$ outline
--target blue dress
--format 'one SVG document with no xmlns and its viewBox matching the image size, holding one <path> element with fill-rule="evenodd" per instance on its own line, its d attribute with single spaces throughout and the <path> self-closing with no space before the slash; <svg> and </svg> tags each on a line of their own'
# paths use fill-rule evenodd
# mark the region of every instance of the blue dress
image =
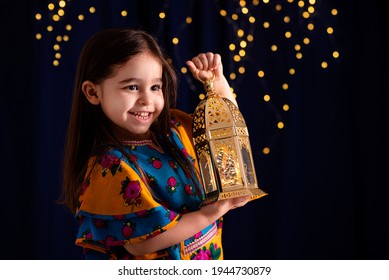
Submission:
<svg viewBox="0 0 389 280">
<path fill-rule="evenodd" d="M 183 214 L 198 210 L 200 204 L 204 198 L 204 194 L 196 190 L 195 183 L 190 180 L 170 153 L 163 150 L 151 140 L 131 141 L 124 142 L 122 147 L 143 170 L 149 179 L 147 187 L 143 181 L 136 166 L 124 156 L 120 150 L 113 148 L 107 149 L 98 158 L 93 166 L 94 158 L 91 159 L 81 191 L 76 217 L 79 221 L 79 228 L 76 240 L 76 245 L 82 246 L 88 258 L 125 259 L 173 259 L 177 260 L 204 259 L 223 259 L 223 253 L 221 240 L 222 226 L 222 218 L 211 224 L 190 238 L 165 249 L 142 256 L 133 256 L 124 249 L 123 245 L 140 242 L 157 235 L 175 226 L 179 221 Z M 197 170 L 198 168 L 192 141 L 191 130 L 191 116 L 179 110 L 173 110 L 172 114 L 171 133 L 170 140 L 175 142 L 192 163 Z"/>
</svg>

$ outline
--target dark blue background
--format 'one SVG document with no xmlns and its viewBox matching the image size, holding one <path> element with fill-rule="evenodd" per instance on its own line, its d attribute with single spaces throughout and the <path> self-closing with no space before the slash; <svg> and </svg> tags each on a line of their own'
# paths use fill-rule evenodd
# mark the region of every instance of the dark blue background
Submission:
<svg viewBox="0 0 389 280">
<path fill-rule="evenodd" d="M 262 187 L 269 195 L 240 209 L 230 212 L 225 216 L 224 231 L 225 258 L 230 259 L 388 259 L 389 244 L 388 217 L 388 92 L 387 49 L 384 11 L 377 1 L 316 1 L 316 11 L 310 20 L 304 20 L 296 2 L 272 1 L 266 5 L 261 1 L 257 7 L 246 1 L 257 21 L 251 26 L 239 8 L 238 1 L 175 0 L 167 1 L 68 1 L 64 17 L 57 24 L 49 19 L 48 1 L 0 0 L 0 79 L 1 151 L 0 170 L 2 193 L 0 207 L 2 259 L 83 259 L 81 249 L 73 245 L 77 226 L 68 211 L 56 203 L 60 191 L 62 153 L 77 58 L 84 42 L 93 33 L 103 28 L 120 27 L 142 28 L 153 34 L 169 54 L 178 70 L 192 57 L 200 52 L 210 51 L 222 53 L 226 76 L 242 65 L 246 67 L 246 73 L 230 81 L 236 92 L 239 105 L 248 125 L 258 178 Z M 180 74 L 179 108 L 191 112 L 199 101 L 198 95 L 203 89 L 187 74 Z M 241 63 L 234 62 L 228 43 L 235 42 L 238 27 L 256 38 L 246 49 L 247 55 Z M 60 43 L 62 56 L 58 67 L 53 67 L 55 35 L 67 33 L 70 41 Z M 311 44 L 302 46 L 303 59 L 297 61 L 294 45 L 309 36 Z M 219 15 L 220 7 L 241 17 L 236 21 L 227 20 Z M 305 25 L 310 21 L 315 22 L 315 29 L 309 32 Z M 158 13 L 163 10 L 168 14 L 165 20 L 159 20 Z M 266 76 L 261 79 L 256 75 L 259 69 L 265 70 Z M 340 59 L 330 57 L 333 50 L 340 51 Z M 338 8 L 339 15 L 331 17 L 330 8 Z M 334 36 L 325 32 L 326 26 L 334 27 Z M 323 59 L 329 63 L 327 70 L 319 67 Z M 294 36 L 288 40 L 283 35 L 288 29 Z M 181 39 L 177 47 L 171 43 L 172 37 Z M 285 129 L 276 128 L 277 121 L 284 121 Z M 187 16 L 194 18 L 191 25 L 184 24 Z M 85 14 L 85 20 L 81 22 L 76 18 L 79 13 Z M 278 52 L 270 51 L 271 44 L 278 44 Z M 64 29 L 68 22 L 74 27 L 69 33 Z M 35 33 L 43 33 L 43 40 L 35 40 Z M 284 81 L 290 85 L 287 91 L 280 89 Z M 89 6 L 97 7 L 95 15 L 88 12 Z M 269 30 L 262 27 L 263 21 L 271 22 Z M 124 18 L 119 15 L 124 8 L 130 14 Z M 39 12 L 45 17 L 37 22 L 34 17 Z M 288 25 L 282 20 L 288 14 L 292 21 Z M 290 67 L 297 69 L 294 76 L 287 74 Z M 264 146 L 272 150 L 267 156 L 262 153 Z M 48 24 L 53 24 L 54 32 L 45 31 Z M 271 102 L 264 102 L 263 95 L 270 94 Z M 289 104 L 290 111 L 282 111 L 282 104 Z M 282 10 L 276 11 L 276 4 L 281 4 Z"/>
</svg>

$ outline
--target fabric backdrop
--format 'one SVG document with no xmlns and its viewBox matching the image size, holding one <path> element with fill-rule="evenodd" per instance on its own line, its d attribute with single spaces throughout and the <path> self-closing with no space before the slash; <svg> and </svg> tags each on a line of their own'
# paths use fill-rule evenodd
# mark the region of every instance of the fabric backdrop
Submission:
<svg viewBox="0 0 389 280">
<path fill-rule="evenodd" d="M 230 259 L 388 259 L 388 135 L 387 44 L 383 10 L 376 1 L 309 1 L 277 0 L 263 1 L 216 1 L 205 0 L 135 1 L 71 0 L 62 8 L 59 1 L 52 1 L 54 8 L 50 10 L 49 1 L 0 0 L 0 75 L 1 155 L 0 166 L 2 187 L 1 208 L 1 259 L 83 259 L 82 251 L 74 245 L 77 226 L 71 214 L 56 202 L 60 191 L 63 144 L 69 113 L 76 64 L 82 45 L 89 36 L 103 28 L 120 27 L 142 28 L 155 36 L 171 58 L 180 78 L 180 91 L 178 107 L 188 112 L 193 111 L 203 90 L 183 68 L 186 60 L 201 52 L 212 51 L 222 54 L 225 73 L 236 93 L 240 109 L 245 116 L 250 136 L 259 184 L 269 195 L 242 208 L 230 212 L 225 216 L 224 231 L 225 258 Z M 339 51 L 339 58 L 333 58 L 333 51 Z M 333 9 L 337 9 L 338 14 L 332 14 Z M 323 69 L 322 62 L 329 63 Z M 56 21 L 55 16 L 63 12 Z M 248 45 L 241 45 L 243 39 Z"/>
</svg>

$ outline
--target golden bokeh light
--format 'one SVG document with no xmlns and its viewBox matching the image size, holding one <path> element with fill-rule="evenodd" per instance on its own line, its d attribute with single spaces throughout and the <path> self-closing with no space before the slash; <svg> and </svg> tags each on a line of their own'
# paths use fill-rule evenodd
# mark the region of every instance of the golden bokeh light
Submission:
<svg viewBox="0 0 389 280">
<path fill-rule="evenodd" d="M 332 22 L 321 23 L 318 19 L 325 17 L 336 17 L 339 13 L 338 8 L 330 8 L 324 13 L 316 0 L 288 0 L 283 2 L 271 0 L 255 0 L 247 1 L 231 1 L 230 5 L 235 5 L 235 9 L 225 8 L 229 5 L 220 5 L 213 16 L 221 18 L 230 28 L 226 29 L 231 33 L 225 43 L 225 50 L 229 53 L 227 57 L 229 66 L 224 68 L 231 85 L 238 89 L 238 83 L 248 75 L 253 74 L 258 81 L 258 85 L 253 86 L 253 94 L 264 97 L 259 99 L 277 116 L 274 128 L 275 132 L 284 128 L 285 124 L 283 117 L 290 109 L 288 102 L 284 100 L 289 94 L 282 94 L 296 89 L 294 81 L 297 72 L 301 74 L 299 67 L 300 63 L 308 60 L 303 58 L 311 46 L 318 43 L 316 37 L 329 38 L 332 43 L 335 30 Z M 50 47 L 53 53 L 51 63 L 57 70 L 66 58 L 62 53 L 65 46 L 71 44 L 71 39 L 75 31 L 93 17 L 102 16 L 96 8 L 93 1 L 84 8 L 77 11 L 71 1 L 53 0 L 45 6 L 42 11 L 35 11 L 32 17 L 40 28 L 34 32 L 34 39 L 41 42 L 51 40 Z M 268 81 L 274 79 L 273 73 L 265 63 L 269 56 L 290 63 L 278 72 L 282 82 L 278 82 L 276 90 L 266 88 Z M 332 61 L 337 60 L 340 56 L 339 51 L 332 44 L 327 53 L 317 59 L 318 68 L 323 71 L 332 65 Z M 159 22 L 167 23 L 170 17 L 179 16 L 169 13 L 169 5 L 164 5 L 161 10 L 156 11 L 155 16 Z M 199 22 L 192 12 L 183 15 L 180 25 L 181 31 Z M 169 44 L 175 47 L 186 40 L 182 37 L 185 32 L 171 35 Z M 117 16 L 126 21 L 129 17 L 129 6 L 124 4 L 122 8 L 118 8 Z M 176 65 L 183 76 L 189 75 L 188 81 L 192 80 L 190 70 L 184 65 Z M 266 145 L 259 150 L 265 155 L 270 153 L 271 144 Z M 262 16 L 261 9 L 272 11 L 273 17 Z M 204 93 L 197 93 L 200 100 L 205 98 Z M 169 57 L 168 62 L 173 65 L 173 59 Z M 289 53 L 287 58 L 281 58 L 285 53 Z M 72 21 L 69 15 L 75 15 Z M 231 92 L 236 96 L 232 86 Z M 174 62 L 185 60 L 180 58 Z"/>
</svg>

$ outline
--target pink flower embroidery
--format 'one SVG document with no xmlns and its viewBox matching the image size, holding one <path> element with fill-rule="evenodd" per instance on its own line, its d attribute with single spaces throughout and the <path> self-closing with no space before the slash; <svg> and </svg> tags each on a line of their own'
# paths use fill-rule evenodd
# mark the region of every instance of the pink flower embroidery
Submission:
<svg viewBox="0 0 389 280">
<path fill-rule="evenodd" d="M 133 225 L 129 222 L 128 222 L 124 224 L 121 230 L 122 234 L 125 238 L 127 238 L 131 237 L 135 228 L 134 229 L 134 225 Z"/>
<path fill-rule="evenodd" d="M 142 205 L 141 192 L 142 189 L 139 181 L 130 181 L 128 177 L 126 177 L 126 180 L 122 181 L 122 186 L 120 194 L 122 194 L 122 196 L 124 200 L 124 205 L 127 206 L 132 205 L 132 207 L 136 206 L 139 207 Z"/>
<path fill-rule="evenodd" d="M 112 175 L 115 175 L 116 171 L 121 171 L 120 162 L 119 158 L 115 157 L 117 156 L 106 154 L 104 154 L 104 155 L 100 157 L 99 162 L 101 166 L 102 177 L 103 176 L 104 178 L 106 174 L 110 171 Z"/>
<path fill-rule="evenodd" d="M 184 149 L 183 147 L 182 152 L 185 156 L 188 156 L 189 155 L 185 147 Z"/>
<path fill-rule="evenodd" d="M 94 237 L 93 236 L 92 232 L 88 231 L 89 232 L 85 232 L 83 235 L 85 239 L 90 240 Z"/>
<path fill-rule="evenodd" d="M 106 249 L 107 248 L 111 246 L 113 246 L 114 242 L 114 238 L 111 236 L 107 236 L 105 240 Z"/>
<path fill-rule="evenodd" d="M 218 245 L 214 243 L 211 243 L 208 250 L 205 246 L 201 249 L 197 251 L 195 252 L 197 253 L 192 254 L 191 259 L 198 260 L 210 260 L 219 259 L 221 255 L 221 248 L 218 248 Z"/>
<path fill-rule="evenodd" d="M 122 220 L 126 217 L 122 214 L 120 215 L 114 215 L 113 217 L 118 220 Z"/>
<path fill-rule="evenodd" d="M 191 185 L 187 184 L 184 186 L 184 189 L 185 193 L 189 195 L 193 195 L 193 190 Z"/>
<path fill-rule="evenodd" d="M 211 260 L 212 258 L 211 259 L 211 254 L 210 250 L 200 250 L 194 258 L 194 260 Z"/>
<path fill-rule="evenodd" d="M 151 157 L 148 159 L 148 161 L 151 165 L 152 164 L 153 167 L 157 169 L 160 169 L 162 167 L 162 163 L 160 159 L 159 158 Z"/>
<path fill-rule="evenodd" d="M 101 164 L 102 168 L 110 169 L 115 165 L 119 164 L 119 160 L 116 156 L 110 155 L 103 155 L 101 158 Z"/>
<path fill-rule="evenodd" d="M 125 187 L 125 191 L 123 194 L 123 198 L 128 199 L 135 199 L 139 195 L 141 188 L 138 181 L 130 181 L 127 185 L 126 189 Z"/>
<path fill-rule="evenodd" d="M 169 177 L 168 180 L 168 185 L 172 187 L 176 186 L 176 178 L 174 177 Z"/>
<path fill-rule="evenodd" d="M 177 170 L 178 166 L 176 162 L 169 160 L 169 162 L 168 162 L 170 167 L 174 170 Z"/>
<path fill-rule="evenodd" d="M 99 228 L 103 228 L 104 226 L 104 220 L 100 219 L 95 219 L 93 220 L 94 222 L 95 227 Z"/>
<path fill-rule="evenodd" d="M 135 213 L 137 216 L 142 217 L 150 217 L 153 211 L 153 209 L 149 209 L 151 210 L 142 210 Z"/>
<path fill-rule="evenodd" d="M 171 194 L 175 193 L 178 186 L 178 185 L 177 181 L 175 177 L 172 176 L 168 178 L 167 183 L 168 185 L 166 187 L 167 191 Z"/>
</svg>

